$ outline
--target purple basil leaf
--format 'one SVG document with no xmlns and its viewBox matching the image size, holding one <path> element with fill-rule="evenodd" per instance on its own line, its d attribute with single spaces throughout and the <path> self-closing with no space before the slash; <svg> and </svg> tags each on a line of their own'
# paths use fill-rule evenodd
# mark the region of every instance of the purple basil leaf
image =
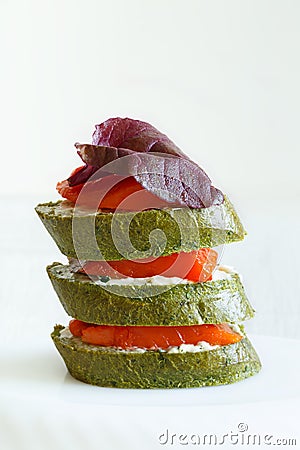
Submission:
<svg viewBox="0 0 300 450">
<path fill-rule="evenodd" d="M 169 138 L 147 123 L 130 119 L 114 118 L 96 126 L 96 130 L 93 135 L 93 145 L 87 144 L 75 144 L 79 155 L 87 166 L 78 177 L 82 182 L 87 181 L 89 177 L 84 180 L 90 169 L 92 177 L 90 181 L 95 180 L 103 176 L 103 171 L 98 170 L 105 166 L 105 172 L 132 176 L 146 189 L 165 201 L 195 208 L 203 208 L 222 203 L 224 199 L 223 194 L 219 190 L 212 186 L 209 177 L 199 166 L 188 158 Z M 71 181 L 76 184 L 76 180 Z"/>
<path fill-rule="evenodd" d="M 124 156 L 134 155 L 138 153 L 137 152 L 127 149 L 105 146 L 98 146 L 90 144 L 82 144 L 76 143 L 75 145 L 78 154 L 81 158 L 84 163 L 95 167 L 100 168 L 110 163 L 119 159 Z"/>
<path fill-rule="evenodd" d="M 145 122 L 128 118 L 111 118 L 99 125 L 96 125 L 92 143 L 96 145 L 130 149 L 137 152 L 158 152 L 170 154 L 180 157 L 188 158 L 167 136 L 160 132 L 153 126 Z"/>
<path fill-rule="evenodd" d="M 98 170 L 97 167 L 96 167 L 86 164 L 86 165 L 73 175 L 72 175 L 66 180 L 69 182 L 69 186 L 73 186 L 84 183 Z"/>
<path fill-rule="evenodd" d="M 171 156 L 165 157 L 161 155 L 153 154 L 140 154 L 140 164 L 138 164 L 133 159 L 129 165 L 129 174 L 133 176 L 144 188 L 168 202 L 173 202 L 194 208 L 201 208 L 210 206 L 220 199 L 214 187 L 212 190 L 211 181 L 203 170 L 193 162 L 187 159 L 173 157 Z M 223 202 L 223 195 L 222 199 L 219 203 Z"/>
</svg>

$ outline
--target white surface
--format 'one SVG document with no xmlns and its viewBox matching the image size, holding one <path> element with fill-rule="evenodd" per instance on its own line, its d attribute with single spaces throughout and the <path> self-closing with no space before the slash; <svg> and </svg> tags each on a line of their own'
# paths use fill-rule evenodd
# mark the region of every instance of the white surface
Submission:
<svg viewBox="0 0 300 450">
<path fill-rule="evenodd" d="M 0 375 L 0 394 L 1 400 L 0 413 L 4 419 L 0 421 L 0 435 L 5 445 L 4 450 L 19 449 L 58 449 L 73 450 L 85 448 L 125 449 L 140 448 L 152 449 L 164 447 L 158 442 L 158 437 L 168 429 L 174 433 L 210 433 L 219 434 L 237 430 L 238 424 L 245 423 L 249 426 L 248 433 L 256 433 L 271 434 L 279 438 L 299 438 L 296 432 L 299 418 L 300 380 L 298 375 L 300 370 L 300 341 L 260 336 L 250 337 L 262 360 L 263 368 L 261 373 L 241 382 L 231 385 L 198 389 L 152 390 L 122 390 L 90 386 L 75 380 L 69 375 L 53 345 L 40 345 L 38 341 L 26 348 L 21 344 L 2 352 L 1 360 L 3 364 Z M 276 410 L 282 419 L 279 427 L 275 415 Z M 216 419 L 222 417 L 221 422 Z"/>
</svg>

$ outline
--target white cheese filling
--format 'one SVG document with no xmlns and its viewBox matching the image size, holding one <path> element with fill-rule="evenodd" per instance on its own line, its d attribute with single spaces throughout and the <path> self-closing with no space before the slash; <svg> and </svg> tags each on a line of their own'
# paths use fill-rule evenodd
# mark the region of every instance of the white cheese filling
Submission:
<svg viewBox="0 0 300 450">
<path fill-rule="evenodd" d="M 194 353 L 208 351 L 219 348 L 221 346 L 217 345 L 211 345 L 207 342 L 205 341 L 201 341 L 196 344 L 198 345 L 188 344 L 182 344 L 179 346 L 172 346 L 165 350 L 166 353 L 187 353 L 185 352 Z"/>
<path fill-rule="evenodd" d="M 107 282 L 104 282 L 99 279 L 94 281 L 96 284 L 104 286 L 119 285 L 135 285 L 133 286 L 151 285 L 160 286 L 165 285 L 192 284 L 195 282 L 177 277 L 167 277 L 156 275 L 156 276 L 144 278 L 130 278 L 132 277 L 118 279 L 114 279 L 110 278 Z M 222 266 L 224 265 L 216 267 L 218 268 L 213 272 L 211 281 L 215 281 L 227 279 L 230 279 L 233 273 L 237 273 L 234 269 L 228 266 Z"/>
<path fill-rule="evenodd" d="M 144 353 L 148 351 L 157 351 L 170 354 L 175 353 L 194 353 L 213 350 L 219 348 L 219 345 L 211 345 L 205 341 L 199 341 L 196 345 L 192 344 L 182 344 L 179 346 L 171 346 L 166 349 L 157 348 L 153 349 L 147 349 L 143 348 L 135 347 L 128 349 L 124 349 L 116 347 L 109 347 L 97 346 L 89 344 L 85 344 L 89 349 L 96 350 L 100 348 L 104 348 L 108 350 L 113 352 L 138 353 Z M 69 338 L 75 339 L 78 343 L 83 344 L 82 340 L 78 337 L 74 337 L 67 325 L 60 333 L 61 338 L 71 339 Z M 244 335 L 237 324 L 231 324 L 230 327 L 235 331 L 242 335 Z"/>
</svg>

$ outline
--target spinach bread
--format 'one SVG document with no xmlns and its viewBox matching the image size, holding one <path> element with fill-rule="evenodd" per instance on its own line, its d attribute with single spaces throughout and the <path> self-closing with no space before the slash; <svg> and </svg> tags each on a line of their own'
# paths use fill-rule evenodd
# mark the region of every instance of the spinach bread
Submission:
<svg viewBox="0 0 300 450">
<path fill-rule="evenodd" d="M 238 274 L 234 272 L 226 272 L 225 268 L 220 267 L 218 271 L 221 275 L 220 279 L 199 283 L 183 283 L 164 285 L 146 284 L 134 285 L 131 280 L 131 284 L 114 284 L 102 283 L 100 277 L 90 277 L 86 275 L 72 272 L 70 266 L 54 263 L 47 267 L 49 277 L 61 303 L 68 314 L 72 317 L 89 323 L 111 325 L 137 325 L 141 326 L 170 325 L 189 325 L 209 323 L 240 323 L 253 317 L 254 311 L 249 302 Z"/>
<path fill-rule="evenodd" d="M 48 231 L 63 254 L 71 258 L 82 260 L 107 260 L 138 259 L 153 256 L 164 256 L 180 252 L 188 252 L 205 247 L 212 247 L 242 240 L 246 233 L 230 201 L 226 197 L 222 204 L 200 209 L 180 208 L 151 209 L 138 212 L 108 212 L 100 211 L 95 213 L 75 208 L 72 203 L 64 201 L 53 202 L 37 205 L 36 211 Z"/>
<path fill-rule="evenodd" d="M 147 350 L 137 349 L 129 351 L 119 350 L 114 348 L 95 346 L 83 343 L 80 339 L 69 334 L 63 326 L 57 324 L 51 336 L 57 349 L 61 355 L 71 375 L 75 378 L 83 382 L 104 387 L 153 389 L 154 388 L 186 388 L 212 386 L 234 383 L 249 377 L 260 371 L 261 364 L 257 355 L 248 338 L 244 337 L 240 342 L 208 350 L 198 351 L 170 352 L 155 350 Z"/>
</svg>

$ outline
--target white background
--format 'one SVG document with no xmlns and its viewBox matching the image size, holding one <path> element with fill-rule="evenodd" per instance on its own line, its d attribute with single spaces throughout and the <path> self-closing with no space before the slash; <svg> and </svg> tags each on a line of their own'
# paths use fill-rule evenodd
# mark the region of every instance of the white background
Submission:
<svg viewBox="0 0 300 450">
<path fill-rule="evenodd" d="M 300 337 L 298 319 L 300 311 L 298 265 L 299 174 L 300 64 L 299 54 L 300 34 L 300 3 L 296 1 L 165 1 L 55 1 L 9 1 L 1 0 L 2 63 L 1 78 L 1 152 L 2 156 L 1 189 L 7 200 L 6 231 L 1 235 L 6 246 L 15 244 L 17 237 L 24 243 L 27 229 L 31 237 L 22 251 L 38 248 L 48 264 L 52 242 L 31 210 L 35 203 L 57 198 L 55 187 L 57 180 L 65 179 L 80 162 L 73 145 L 74 141 L 89 142 L 95 125 L 112 116 L 127 116 L 148 121 L 167 134 L 208 172 L 214 183 L 231 197 L 248 231 L 248 237 L 244 243 L 228 246 L 223 261 L 236 267 L 242 272 L 249 295 L 258 312 L 256 319 L 249 324 L 250 330 L 260 333 Z M 11 224 L 21 219 L 14 205 L 18 198 L 22 202 L 23 228 Z M 35 273 L 25 277 L 34 283 L 44 270 L 36 262 Z M 43 287 L 48 294 L 50 288 L 44 279 Z"/>
<path fill-rule="evenodd" d="M 235 266 L 243 275 L 247 292 L 258 313 L 247 328 L 256 334 L 299 338 L 300 293 L 299 260 L 299 211 L 300 27 L 300 2 L 296 0 L 182 0 L 120 1 L 32 0 L 20 1 L 0 0 L 1 64 L 0 105 L 1 143 L 1 219 L 0 223 L 1 273 L 0 295 L 1 317 L 1 342 L 25 349 L 36 340 L 52 355 L 54 351 L 48 335 L 54 323 L 68 321 L 46 276 L 44 267 L 55 260 L 64 260 L 33 211 L 35 203 L 58 199 L 55 189 L 56 182 L 65 178 L 80 162 L 73 146 L 74 141 L 90 142 L 94 125 L 114 116 L 130 117 L 148 121 L 165 133 L 208 172 L 215 185 L 227 193 L 234 203 L 249 233 L 245 242 L 228 246 L 223 257 L 224 263 Z M 32 404 L 36 414 L 36 431 L 23 423 L 22 435 L 17 424 L 27 416 L 10 404 L 12 411 L 3 422 L 9 437 L 28 436 L 14 448 L 43 448 L 25 443 L 37 431 L 51 440 L 56 436 L 44 414 L 39 422 L 38 409 Z M 278 422 L 257 415 L 254 404 L 251 424 L 261 424 L 262 430 L 275 433 Z M 295 416 L 279 405 L 277 419 L 285 416 L 280 431 L 293 435 L 291 425 Z M 234 424 L 227 413 L 225 432 L 247 417 L 246 412 L 235 408 Z M 71 425 L 58 427 L 58 419 L 52 427 L 75 441 L 78 436 Z M 216 412 L 207 410 L 206 422 L 215 423 Z M 115 434 L 115 442 L 121 443 L 128 423 L 123 421 L 123 434 Z M 68 448 L 67 444 L 58 437 L 54 448 Z M 149 410 L 145 425 L 149 433 L 152 414 Z M 83 448 L 87 436 L 83 432 L 77 444 Z M 134 437 L 133 421 L 127 432 Z M 181 422 L 183 410 L 179 410 L 177 424 Z M 217 421 L 223 424 L 221 409 Z M 36 376 L 36 381 L 42 383 L 45 378 Z M 110 422 L 115 424 L 112 412 Z M 54 424 L 55 413 L 50 416 Z"/>
<path fill-rule="evenodd" d="M 252 196 L 265 204 L 270 196 L 280 202 L 297 194 L 299 135 L 298 131 L 300 94 L 299 81 L 299 29 L 300 5 L 298 1 L 239 1 L 163 0 L 141 1 L 88 1 L 45 0 L 10 1 L 1 0 L 2 60 L 1 81 L 1 139 L 6 155 L 15 155 L 14 184 L 7 169 L 2 189 L 8 193 L 47 191 L 52 192 L 56 179 L 64 177 L 78 161 L 73 145 L 75 141 L 89 141 L 95 124 L 116 115 L 143 119 L 152 123 L 167 134 L 206 169 L 217 185 L 243 201 L 246 196 Z"/>
</svg>

